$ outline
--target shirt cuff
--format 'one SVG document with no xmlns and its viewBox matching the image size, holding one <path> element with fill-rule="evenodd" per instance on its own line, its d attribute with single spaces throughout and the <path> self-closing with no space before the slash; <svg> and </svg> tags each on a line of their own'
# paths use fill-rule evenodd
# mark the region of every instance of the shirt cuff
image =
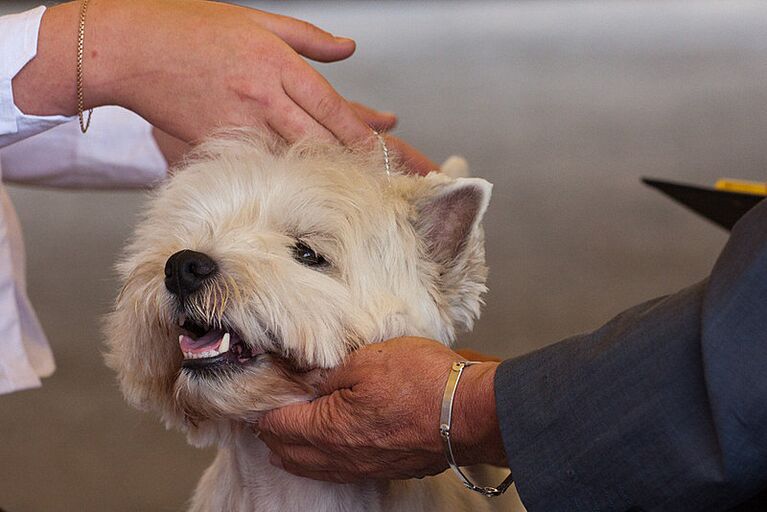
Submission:
<svg viewBox="0 0 767 512">
<path fill-rule="evenodd" d="M 162 182 L 167 176 L 167 163 L 156 143 L 152 133 L 152 126 L 138 115 L 123 108 L 110 106 L 100 108 L 95 112 L 99 125 L 84 137 L 77 122 L 70 122 L 0 150 L 0 162 L 3 180 L 22 184 L 65 188 L 115 189 L 150 188 Z"/>
<path fill-rule="evenodd" d="M 26 64 L 36 56 L 39 30 L 42 17 L 46 8 L 42 6 L 25 12 L 0 17 L 0 87 L 0 148 L 73 119 L 68 116 L 44 116 L 26 115 L 17 108 L 14 101 L 12 83 L 13 79 Z"/>
</svg>

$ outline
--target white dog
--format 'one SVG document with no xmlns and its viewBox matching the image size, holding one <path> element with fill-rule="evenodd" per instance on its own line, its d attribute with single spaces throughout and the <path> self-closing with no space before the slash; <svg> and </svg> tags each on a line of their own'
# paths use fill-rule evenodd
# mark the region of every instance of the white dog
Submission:
<svg viewBox="0 0 767 512">
<path fill-rule="evenodd" d="M 333 367 L 358 346 L 406 334 L 452 342 L 458 329 L 470 329 L 479 312 L 486 276 L 481 220 L 490 199 L 491 184 L 476 178 L 453 179 L 435 172 L 423 178 L 384 173 L 382 154 L 376 150 L 363 155 L 336 147 L 302 144 L 289 147 L 240 133 L 208 142 L 156 196 L 118 268 L 124 287 L 107 322 L 108 362 L 118 373 L 122 389 L 130 404 L 157 412 L 167 425 L 182 429 L 194 445 L 218 444 L 217 458 L 201 479 L 191 504 L 191 511 L 383 511 L 521 510 L 513 489 L 501 498 L 488 499 L 466 490 L 450 472 L 420 480 L 341 485 L 298 478 L 268 464 L 268 448 L 253 434 L 252 424 L 265 410 L 313 398 L 311 369 Z"/>
</svg>

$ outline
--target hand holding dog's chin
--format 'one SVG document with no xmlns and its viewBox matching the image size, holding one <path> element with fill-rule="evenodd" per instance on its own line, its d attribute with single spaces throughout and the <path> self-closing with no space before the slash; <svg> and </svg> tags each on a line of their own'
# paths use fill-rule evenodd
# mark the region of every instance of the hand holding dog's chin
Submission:
<svg viewBox="0 0 767 512">
<path fill-rule="evenodd" d="M 345 59 L 355 51 L 353 40 L 335 37 L 305 22 L 242 7 L 197 0 L 181 2 L 177 0 L 90 0 L 86 23 L 84 88 L 86 107 L 114 104 L 133 110 L 162 130 L 187 142 L 197 141 L 223 126 L 259 126 L 291 141 L 308 135 L 349 144 L 370 137 L 370 129 L 353 107 L 332 88 L 301 56 L 325 62 Z M 16 105 L 27 114 L 50 115 L 76 113 L 75 72 L 79 2 L 69 2 L 48 10 L 42 18 L 37 55 L 13 80 Z M 395 123 L 395 116 L 368 111 L 374 126 L 389 128 Z"/>
<path fill-rule="evenodd" d="M 310 403 L 290 406 L 269 412 L 260 422 L 260 435 L 272 451 L 272 462 L 292 473 L 310 478 L 340 482 L 353 482 L 366 479 L 401 479 L 419 477 L 440 473 L 448 467 L 439 433 L 439 423 L 441 400 L 452 363 L 463 358 L 438 342 L 417 338 L 400 338 L 365 347 L 350 355 L 344 365 L 330 372 L 319 390 L 320 397 Z M 453 417 L 453 442 L 458 463 L 464 465 L 483 463 L 506 465 L 495 409 L 493 379 L 497 362 L 466 368 L 457 391 Z"/>
</svg>

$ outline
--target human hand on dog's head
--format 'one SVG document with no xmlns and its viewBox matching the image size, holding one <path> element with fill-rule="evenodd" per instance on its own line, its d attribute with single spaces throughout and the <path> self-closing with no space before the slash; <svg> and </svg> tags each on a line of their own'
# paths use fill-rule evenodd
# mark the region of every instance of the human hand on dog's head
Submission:
<svg viewBox="0 0 767 512">
<path fill-rule="evenodd" d="M 382 134 L 391 150 L 396 152 L 401 159 L 403 168 L 413 174 L 424 175 L 439 169 L 439 165 L 432 161 L 424 154 L 403 140 L 388 133 Z M 156 141 L 168 164 L 172 167 L 181 160 L 186 153 L 191 150 L 191 146 L 159 129 L 155 128 L 153 133 Z M 362 120 L 372 128 L 380 132 L 385 132 L 392 129 L 396 123 L 396 118 L 383 117 L 380 113 L 361 104 L 352 102 L 352 107 Z"/>
<path fill-rule="evenodd" d="M 86 108 L 104 105 L 119 105 L 135 111 L 160 129 L 186 142 L 198 141 L 220 127 L 255 126 L 276 133 L 290 142 L 306 137 L 352 144 L 371 137 L 369 124 L 379 130 L 390 128 L 396 120 L 393 115 L 353 107 L 316 71 L 301 57 L 324 62 L 343 60 L 355 51 L 355 43 L 351 39 L 336 37 L 306 22 L 249 8 L 208 1 L 138 0 L 127 2 L 108 0 L 91 0 L 87 15 L 84 87 Z M 38 55 L 13 80 L 14 96 L 18 107 L 27 114 L 76 114 L 75 65 L 79 2 L 69 2 L 47 10 L 41 24 Z"/>
<path fill-rule="evenodd" d="M 398 154 L 401 159 L 403 168 L 408 170 L 411 174 L 425 175 L 432 171 L 439 170 L 440 166 L 431 160 L 424 154 L 400 138 L 390 135 L 386 135 L 385 137 L 389 146 Z"/>
<path fill-rule="evenodd" d="M 272 451 L 272 463 L 300 476 L 338 482 L 352 482 L 367 479 L 403 479 L 437 474 L 447 468 L 439 431 L 440 405 L 451 364 L 463 358 L 439 342 L 420 338 L 399 338 L 364 347 L 349 355 L 343 365 L 328 372 L 324 381 L 318 388 L 319 397 L 310 403 L 287 406 L 267 413 L 259 422 L 260 436 Z M 467 367 L 458 388 L 454 405 L 452 438 L 458 462 L 463 465 L 482 463 L 506 464 L 495 408 L 493 381 L 497 362 Z"/>
</svg>

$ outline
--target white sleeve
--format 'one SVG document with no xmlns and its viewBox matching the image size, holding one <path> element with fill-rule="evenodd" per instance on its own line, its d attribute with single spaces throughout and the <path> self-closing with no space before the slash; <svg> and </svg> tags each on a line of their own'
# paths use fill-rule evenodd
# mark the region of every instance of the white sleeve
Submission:
<svg viewBox="0 0 767 512">
<path fill-rule="evenodd" d="M 26 12 L 0 17 L 0 147 L 6 146 L 12 143 L 48 129 L 59 124 L 69 121 L 73 117 L 61 116 L 35 116 L 23 114 L 16 106 L 13 99 L 12 80 L 25 65 L 36 56 L 39 27 L 45 8 L 41 6 Z"/>
<path fill-rule="evenodd" d="M 144 188 L 154 186 L 167 177 L 167 163 L 153 138 L 151 125 L 138 115 L 119 107 L 101 107 L 94 112 L 93 125 L 87 134 L 83 135 L 76 121 L 67 123 L 4 148 L 0 149 L 0 165 L 3 181 L 35 185 L 69 188 Z"/>
</svg>

